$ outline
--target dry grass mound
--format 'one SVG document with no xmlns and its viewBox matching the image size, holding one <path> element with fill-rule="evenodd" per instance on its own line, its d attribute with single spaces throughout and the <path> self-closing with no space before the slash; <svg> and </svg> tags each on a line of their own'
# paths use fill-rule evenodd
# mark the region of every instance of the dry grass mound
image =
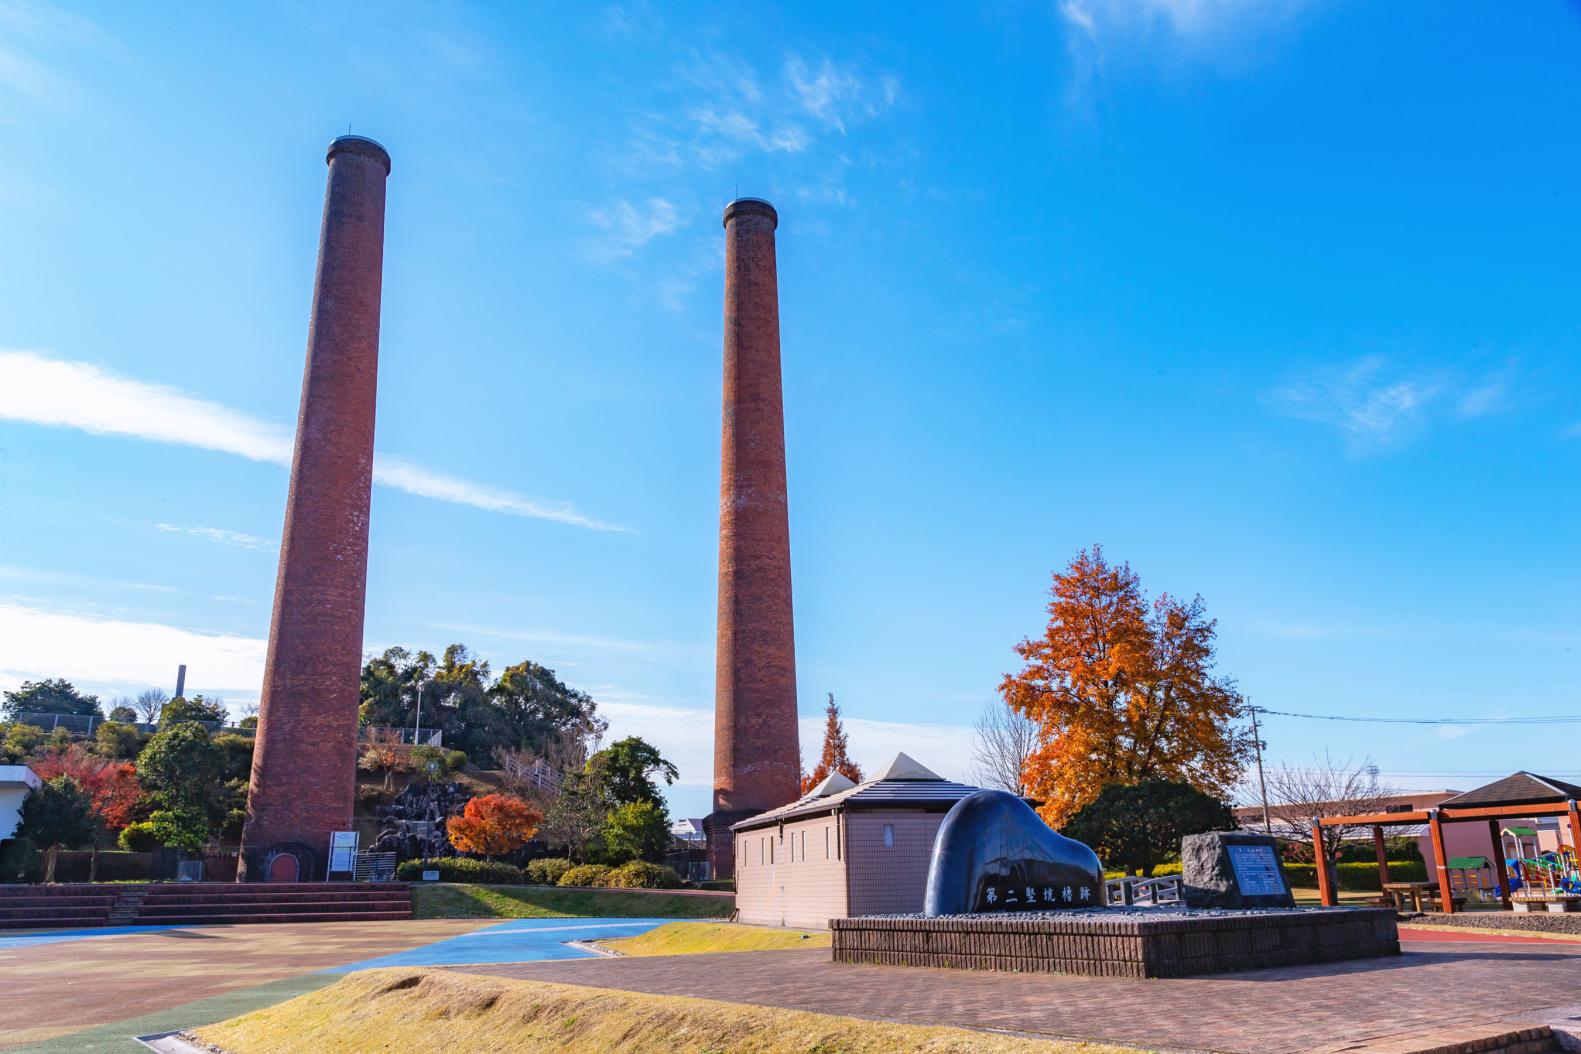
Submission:
<svg viewBox="0 0 1581 1054">
<path fill-rule="evenodd" d="M 229 1021 L 193 1030 L 196 1040 L 232 1054 L 294 1054 L 310 1050 L 364 1054 L 412 1051 L 524 1054 L 619 1052 L 623 1054 L 874 1054 L 903 1051 L 924 1054 L 1122 1054 L 1118 1048 L 1038 1041 L 951 1028 L 914 1026 L 681 997 L 663 996 L 437 971 L 396 968 L 355 973 L 329 987 Z"/>
<path fill-rule="evenodd" d="M 830 934 L 797 931 L 732 923 L 673 922 L 634 937 L 607 940 L 600 942 L 606 948 L 626 956 L 652 956 L 830 947 Z"/>
</svg>

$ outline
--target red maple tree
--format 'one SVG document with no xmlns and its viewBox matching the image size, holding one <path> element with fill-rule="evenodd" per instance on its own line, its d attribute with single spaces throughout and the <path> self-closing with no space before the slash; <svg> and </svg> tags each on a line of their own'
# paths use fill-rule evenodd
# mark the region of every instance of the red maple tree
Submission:
<svg viewBox="0 0 1581 1054">
<path fill-rule="evenodd" d="M 79 744 L 72 744 L 64 750 L 48 752 L 30 761 L 29 766 L 42 781 L 63 775 L 70 777 L 90 795 L 95 818 L 108 830 L 113 832 L 125 827 L 131 822 L 133 810 L 143 795 L 132 763 L 103 758 L 87 751 Z"/>
<path fill-rule="evenodd" d="M 806 794 L 821 782 L 832 772 L 838 771 L 855 783 L 862 783 L 865 778 L 860 767 L 849 756 L 847 750 L 847 738 L 833 694 L 829 692 L 826 713 L 826 722 L 824 738 L 820 760 L 811 773 L 803 773 L 801 781 L 801 793 Z"/>
<path fill-rule="evenodd" d="M 462 814 L 451 818 L 446 825 L 450 843 L 458 851 L 483 855 L 490 858 L 512 852 L 522 847 L 534 836 L 543 820 L 543 815 L 537 808 L 517 798 L 496 793 L 472 798 L 465 805 Z"/>
</svg>

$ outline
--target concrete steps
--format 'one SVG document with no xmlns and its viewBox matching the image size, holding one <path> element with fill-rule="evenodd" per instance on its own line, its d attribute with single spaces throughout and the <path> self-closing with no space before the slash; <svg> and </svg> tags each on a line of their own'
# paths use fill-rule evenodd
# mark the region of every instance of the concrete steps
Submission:
<svg viewBox="0 0 1581 1054">
<path fill-rule="evenodd" d="M 114 925 L 178 925 L 336 921 L 391 921 L 411 918 L 410 887 L 401 883 L 213 883 L 123 885 L 0 886 L 0 928 L 87 928 Z"/>
</svg>

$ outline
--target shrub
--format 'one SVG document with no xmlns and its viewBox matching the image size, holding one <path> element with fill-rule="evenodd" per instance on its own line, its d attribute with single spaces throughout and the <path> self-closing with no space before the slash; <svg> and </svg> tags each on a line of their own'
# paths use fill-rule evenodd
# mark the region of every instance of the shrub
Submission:
<svg viewBox="0 0 1581 1054">
<path fill-rule="evenodd" d="M 555 883 L 559 886 L 605 886 L 612 869 L 604 865 L 594 864 L 584 864 L 569 868 Z"/>
<path fill-rule="evenodd" d="M 1339 889 L 1350 891 L 1379 891 L 1381 887 L 1377 863 L 1373 861 L 1340 862 L 1337 866 Z M 1426 865 L 1418 860 L 1393 860 L 1389 862 L 1390 881 L 1427 881 Z M 1285 869 L 1293 888 L 1317 888 L 1316 865 L 1311 863 L 1285 864 Z"/>
<path fill-rule="evenodd" d="M 409 860 L 397 865 L 396 878 L 401 881 L 421 881 L 425 870 L 438 870 L 441 881 L 492 884 L 522 884 L 526 879 L 521 869 L 507 863 L 461 858 L 441 858 L 422 860 Z"/>
<path fill-rule="evenodd" d="M 122 849 L 132 852 L 152 852 L 160 846 L 152 823 L 146 820 L 132 823 L 121 830 L 117 840 Z"/>
<path fill-rule="evenodd" d="M 570 860 L 562 858 L 541 858 L 529 861 L 525 870 L 530 881 L 546 885 L 557 885 L 560 880 L 573 866 Z"/>
<path fill-rule="evenodd" d="M 444 763 L 447 770 L 451 772 L 458 772 L 465 768 L 468 762 L 468 756 L 464 751 L 456 750 L 449 750 L 444 752 Z"/>
<path fill-rule="evenodd" d="M 607 877 L 605 884 L 615 888 L 669 889 L 679 888 L 683 884 L 679 875 L 668 867 L 644 861 L 631 861 L 613 870 Z"/>
<path fill-rule="evenodd" d="M 439 777 L 445 770 L 446 765 L 444 753 L 441 749 L 426 744 L 413 747 L 409 753 L 409 757 L 412 769 L 419 782 L 429 782 Z"/>
<path fill-rule="evenodd" d="M 735 892 L 735 884 L 733 880 L 709 880 L 698 883 L 698 888 L 705 890 L 718 891 Z"/>
</svg>

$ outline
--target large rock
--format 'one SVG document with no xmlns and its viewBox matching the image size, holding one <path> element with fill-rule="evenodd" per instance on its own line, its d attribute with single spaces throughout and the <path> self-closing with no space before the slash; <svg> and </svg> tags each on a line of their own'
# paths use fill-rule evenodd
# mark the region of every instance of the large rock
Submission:
<svg viewBox="0 0 1581 1054">
<path fill-rule="evenodd" d="M 1289 881 L 1281 862 L 1277 840 L 1271 836 L 1246 832 L 1212 832 L 1183 837 L 1181 851 L 1182 874 L 1188 905 L 1196 907 L 1239 908 L 1269 908 L 1294 907 Z"/>
<path fill-rule="evenodd" d="M 945 817 L 937 833 L 927 881 L 924 915 L 935 916 L 988 912 L 1018 912 L 1105 906 L 1103 873 L 1096 854 L 1084 844 L 1052 831 L 1022 799 L 1003 791 L 982 790 L 959 800 Z"/>
</svg>

